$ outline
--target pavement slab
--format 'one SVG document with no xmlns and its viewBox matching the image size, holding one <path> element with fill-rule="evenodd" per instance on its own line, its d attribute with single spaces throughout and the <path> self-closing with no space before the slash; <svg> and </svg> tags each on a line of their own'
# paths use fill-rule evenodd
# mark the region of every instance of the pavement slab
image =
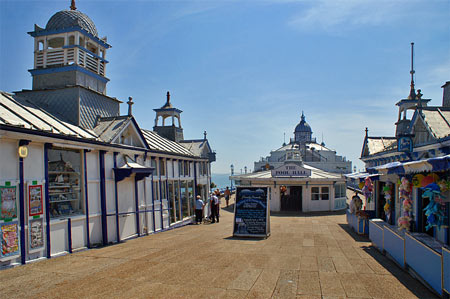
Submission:
<svg viewBox="0 0 450 299">
<path fill-rule="evenodd" d="M 315 295 L 320 296 L 321 294 L 321 289 L 320 285 L 319 272 L 303 271 L 299 271 L 299 278 L 297 286 L 297 294 L 300 295 Z"/>
<path fill-rule="evenodd" d="M 345 214 L 339 212 L 295 215 L 278 213 L 271 216 L 271 236 L 266 239 L 232 238 L 233 216 L 230 210 L 221 209 L 221 223 L 186 226 L 168 231 L 125 241 L 115 245 L 82 251 L 0 271 L 0 298 L 223 298 L 425 298 L 437 298 L 428 289 L 373 247 L 368 239 L 351 231 L 345 221 Z"/>
</svg>

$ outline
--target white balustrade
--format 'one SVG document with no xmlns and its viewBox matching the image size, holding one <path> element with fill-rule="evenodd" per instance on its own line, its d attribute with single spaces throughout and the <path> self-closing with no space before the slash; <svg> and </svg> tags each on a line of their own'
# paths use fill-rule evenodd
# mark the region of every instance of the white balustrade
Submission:
<svg viewBox="0 0 450 299">
<path fill-rule="evenodd" d="M 74 63 L 87 69 L 97 74 L 104 76 L 105 72 L 105 63 L 98 58 L 91 54 L 91 53 L 79 48 L 66 48 L 64 49 L 61 48 L 57 49 L 48 49 L 35 52 L 35 68 L 37 69 L 49 67 L 59 65 L 69 65 Z"/>
</svg>

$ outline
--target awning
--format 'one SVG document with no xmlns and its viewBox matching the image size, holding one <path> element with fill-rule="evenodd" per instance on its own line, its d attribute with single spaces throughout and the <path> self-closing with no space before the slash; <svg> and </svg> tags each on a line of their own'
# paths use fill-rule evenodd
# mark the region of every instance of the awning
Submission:
<svg viewBox="0 0 450 299">
<path fill-rule="evenodd" d="M 427 172 L 444 171 L 450 169 L 450 155 L 440 157 L 432 158 L 422 160 L 406 162 L 394 162 L 382 165 L 376 167 L 372 167 L 367 169 L 369 173 L 376 174 L 374 173 L 383 174 L 410 174 L 423 172 Z"/>
<path fill-rule="evenodd" d="M 115 176 L 115 181 L 118 182 L 126 178 L 131 176 L 134 173 L 136 176 L 136 180 L 141 180 L 146 177 L 147 177 L 153 173 L 154 169 L 154 168 L 150 167 L 146 167 L 136 162 L 128 156 L 126 155 L 124 156 L 125 164 L 122 166 L 117 168 L 113 168 Z"/>
<path fill-rule="evenodd" d="M 378 180 L 379 176 L 379 174 L 373 174 L 366 172 L 354 172 L 356 173 L 344 174 L 344 175 L 347 179 L 354 180 L 362 181 L 369 177 L 373 180 Z"/>
</svg>

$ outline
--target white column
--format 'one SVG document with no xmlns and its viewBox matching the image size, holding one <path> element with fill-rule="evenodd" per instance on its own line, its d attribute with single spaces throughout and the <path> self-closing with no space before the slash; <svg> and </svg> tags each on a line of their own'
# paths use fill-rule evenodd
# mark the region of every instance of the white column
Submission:
<svg viewBox="0 0 450 299">
<path fill-rule="evenodd" d="M 43 45 L 43 68 L 46 68 L 47 64 L 47 60 L 48 44 L 48 37 L 46 36 L 43 42 L 44 42 Z"/>
</svg>

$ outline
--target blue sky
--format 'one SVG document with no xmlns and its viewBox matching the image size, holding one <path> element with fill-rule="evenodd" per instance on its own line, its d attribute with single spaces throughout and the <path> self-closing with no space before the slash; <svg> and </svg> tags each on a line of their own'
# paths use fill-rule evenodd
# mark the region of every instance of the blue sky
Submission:
<svg viewBox="0 0 450 299">
<path fill-rule="evenodd" d="M 101 37 L 106 36 L 112 47 L 107 54 L 108 95 L 124 100 L 131 96 L 135 99 L 134 116 L 142 128 L 152 128 L 154 123 L 154 109 L 164 105 L 166 91 L 171 91 L 173 104 L 183 111 L 181 121 L 186 139 L 202 138 L 204 129 L 208 132 L 208 138 L 217 155 L 217 162 L 213 163 L 213 173 L 227 173 L 232 163 L 238 171 L 245 166 L 253 170 L 253 162 L 282 145 L 284 132 L 290 138 L 303 110 L 315 136 L 339 154 L 348 157 L 359 169 L 364 166 L 359 159 L 366 126 L 371 136 L 393 136 L 397 113 L 395 103 L 409 94 L 410 43 L 415 42 L 416 88 L 422 89 L 425 98 L 432 98 L 431 105 L 440 105 L 442 100 L 442 85 L 450 79 L 450 0 L 419 1 L 415 0 L 281 0 L 251 1 L 217 0 L 213 1 L 77 0 L 77 8 L 93 20 Z M 70 6 L 70 0 L 48 1 L 44 0 L 12 1 L 0 0 L 0 90 L 8 92 L 31 88 L 31 77 L 27 70 L 33 68 L 33 40 L 26 32 L 32 31 L 35 23 L 43 27 L 54 13 Z M 126 113 L 126 107 L 122 106 L 122 113 Z"/>
</svg>

